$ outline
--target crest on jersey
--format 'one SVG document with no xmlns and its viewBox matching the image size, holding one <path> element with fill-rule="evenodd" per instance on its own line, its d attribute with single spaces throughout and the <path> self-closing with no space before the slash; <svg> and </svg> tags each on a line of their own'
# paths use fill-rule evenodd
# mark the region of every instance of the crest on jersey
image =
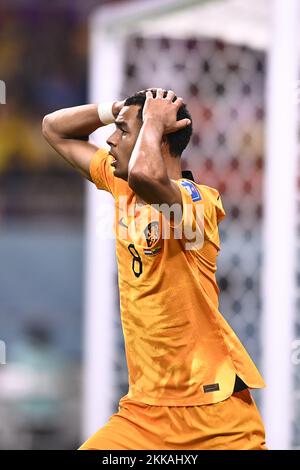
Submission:
<svg viewBox="0 0 300 470">
<path fill-rule="evenodd" d="M 157 221 L 153 221 L 148 224 L 144 231 L 145 236 L 148 248 L 154 245 L 155 243 L 159 238 L 159 222 Z"/>
<path fill-rule="evenodd" d="M 187 191 L 190 195 L 193 201 L 195 202 L 201 200 L 202 198 L 199 191 L 196 187 L 191 181 L 183 180 L 184 181 L 180 181 L 180 183 Z"/>
<path fill-rule="evenodd" d="M 161 246 L 159 245 L 153 248 L 144 249 L 144 254 L 147 255 L 151 256 L 155 255 L 160 252 L 161 248 Z"/>
</svg>

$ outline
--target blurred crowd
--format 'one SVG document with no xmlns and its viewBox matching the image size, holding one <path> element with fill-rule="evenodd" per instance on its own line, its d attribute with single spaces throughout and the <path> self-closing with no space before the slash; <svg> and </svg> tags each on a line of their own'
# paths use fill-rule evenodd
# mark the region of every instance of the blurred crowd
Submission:
<svg viewBox="0 0 300 470">
<path fill-rule="evenodd" d="M 0 255 L 2 262 L 0 268 L 0 339 L 6 344 L 7 362 L 0 370 L 0 449 L 76 448 L 80 442 L 79 423 L 81 370 L 81 332 L 82 304 L 81 293 L 83 230 L 83 180 L 51 148 L 43 138 L 41 128 L 43 116 L 57 109 L 86 103 L 87 97 L 87 51 L 88 15 L 92 7 L 101 3 L 95 0 L 78 1 L 14 0 L 0 0 L 0 78 L 6 85 L 6 104 L 0 104 Z"/>
<path fill-rule="evenodd" d="M 0 173 L 17 168 L 23 169 L 46 168 L 50 165 L 61 165 L 60 159 L 53 153 L 41 134 L 41 122 L 44 115 L 56 109 L 85 103 L 86 99 L 87 23 L 86 18 L 77 9 L 72 9 L 70 2 L 68 8 L 52 9 L 45 9 L 34 6 L 20 9 L 5 9 L 1 6 L 0 15 L 0 79 L 6 83 L 6 105 L 1 105 L 0 146 Z"/>
</svg>

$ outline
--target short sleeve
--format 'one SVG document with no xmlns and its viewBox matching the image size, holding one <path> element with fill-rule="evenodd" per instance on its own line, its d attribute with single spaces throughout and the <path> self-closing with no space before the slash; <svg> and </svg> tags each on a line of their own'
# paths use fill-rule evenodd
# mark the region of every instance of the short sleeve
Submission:
<svg viewBox="0 0 300 470">
<path fill-rule="evenodd" d="M 114 195 L 115 191 L 115 181 L 114 172 L 111 163 L 113 160 L 113 158 L 108 152 L 105 148 L 99 148 L 96 153 L 92 157 L 90 163 L 90 175 L 92 180 L 98 189 L 104 190 L 109 192 Z"/>
<path fill-rule="evenodd" d="M 175 218 L 171 226 L 174 230 L 176 237 L 176 232 L 181 231 L 182 237 L 189 243 L 185 245 L 193 250 L 202 248 L 205 240 L 209 240 L 219 249 L 220 244 L 218 228 L 218 223 L 225 217 L 225 213 L 220 196 L 217 190 L 203 185 L 197 185 L 195 182 L 185 179 L 173 180 L 180 190 L 182 198 L 182 209 L 181 216 Z"/>
<path fill-rule="evenodd" d="M 202 193 L 204 198 L 205 204 L 205 219 L 206 233 L 208 238 L 217 245 L 219 246 L 218 224 L 222 221 L 226 214 L 222 202 L 221 197 L 219 193 L 216 189 L 205 186 L 202 186 Z"/>
</svg>

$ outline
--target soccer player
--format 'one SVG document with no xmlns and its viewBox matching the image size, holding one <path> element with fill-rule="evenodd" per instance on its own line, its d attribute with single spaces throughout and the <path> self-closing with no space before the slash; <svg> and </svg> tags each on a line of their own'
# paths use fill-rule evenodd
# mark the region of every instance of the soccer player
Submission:
<svg viewBox="0 0 300 470">
<path fill-rule="evenodd" d="M 265 387 L 264 381 L 245 349 L 218 309 L 218 287 L 216 281 L 216 261 L 220 246 L 218 223 L 225 215 L 220 196 L 216 189 L 194 182 L 191 174 L 181 172 L 181 156 L 192 135 L 192 120 L 183 100 L 173 92 L 157 88 L 139 92 L 123 101 L 85 105 L 57 111 L 46 116 L 43 121 L 43 135 L 59 154 L 86 178 L 94 183 L 98 189 L 110 192 L 114 196 L 116 209 L 115 226 L 119 281 L 121 315 L 129 377 L 129 391 L 120 401 L 118 412 L 114 413 L 106 424 L 79 447 L 83 450 L 110 449 L 266 449 L 264 427 L 258 410 L 249 389 Z M 86 140 L 90 133 L 110 122 L 115 122 L 115 130 L 107 140 L 110 150 L 99 148 Z"/>
</svg>

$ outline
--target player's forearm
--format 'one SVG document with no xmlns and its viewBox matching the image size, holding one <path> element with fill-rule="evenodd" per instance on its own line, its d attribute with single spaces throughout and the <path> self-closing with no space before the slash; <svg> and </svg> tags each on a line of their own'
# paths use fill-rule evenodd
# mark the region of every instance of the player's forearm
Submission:
<svg viewBox="0 0 300 470">
<path fill-rule="evenodd" d="M 103 125 L 100 121 L 96 104 L 88 104 L 69 108 L 61 109 L 45 116 L 43 120 L 43 134 L 49 134 L 56 135 L 62 138 L 78 138 L 87 136 Z"/>
<path fill-rule="evenodd" d="M 161 150 L 161 146 L 163 135 L 163 125 L 152 119 L 146 119 L 142 126 L 137 140 L 129 162 L 128 172 L 129 178 L 128 183 L 133 183 L 135 179 L 139 180 L 145 178 L 151 180 L 162 180 L 167 178 L 167 170 L 163 158 Z"/>
<path fill-rule="evenodd" d="M 98 128 L 104 126 L 99 117 L 98 110 L 98 105 L 94 104 L 83 105 L 69 108 L 61 109 L 45 116 L 43 120 L 43 133 L 45 137 L 58 136 L 59 138 L 72 139 L 87 137 Z M 124 103 L 124 101 L 115 101 L 112 106 L 112 112 L 115 118 L 116 118 Z"/>
</svg>

